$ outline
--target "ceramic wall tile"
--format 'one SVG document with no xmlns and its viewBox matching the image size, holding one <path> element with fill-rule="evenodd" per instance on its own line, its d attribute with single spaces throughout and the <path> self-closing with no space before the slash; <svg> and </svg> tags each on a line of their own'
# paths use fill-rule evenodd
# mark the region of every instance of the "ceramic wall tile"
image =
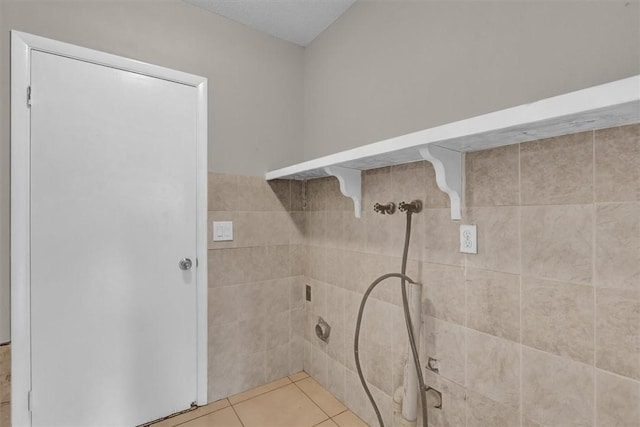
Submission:
<svg viewBox="0 0 640 427">
<path fill-rule="evenodd" d="M 495 272 L 484 270 L 468 269 L 466 279 L 467 327 L 516 342 L 520 342 L 520 277 L 516 275 Z"/>
<path fill-rule="evenodd" d="M 595 286 L 600 287 L 613 288 L 640 291 L 640 238 L 640 203 L 617 203 L 615 204 L 600 204 L 596 206 L 596 223 L 595 240 L 596 244 L 595 265 Z"/>
<path fill-rule="evenodd" d="M 640 382 L 634 381 L 596 369 L 596 427 L 603 427 L 613 426 L 626 427 L 636 427 L 640 426 Z"/>
<path fill-rule="evenodd" d="M 640 124 L 623 126 L 595 131 L 595 194 L 597 202 L 620 201 L 640 201 Z"/>
<path fill-rule="evenodd" d="M 520 274 L 520 207 L 480 207 L 467 210 L 467 221 L 477 226 L 478 249 L 477 254 L 466 254 L 466 266 L 516 274 Z"/>
<path fill-rule="evenodd" d="M 511 405 L 498 403 L 480 394 L 472 391 L 468 392 L 467 407 L 467 414 L 466 427 L 512 427 L 520 425 L 520 414 L 518 405 Z"/>
<path fill-rule="evenodd" d="M 265 193 L 265 200 L 264 205 L 260 208 L 269 211 L 290 211 L 292 202 L 291 185 L 291 181 L 289 180 L 277 179 L 266 182 Z"/>
<path fill-rule="evenodd" d="M 562 206 L 534 206 L 521 208 L 522 240 L 522 275 L 588 285 L 592 284 L 593 212 L 593 205 L 566 205 Z"/>
<path fill-rule="evenodd" d="M 431 316 L 461 325 L 465 324 L 466 305 L 465 298 L 465 288 L 464 273 L 463 268 L 436 264 L 422 263 L 421 274 L 420 280 L 423 286 L 423 314 Z"/>
<path fill-rule="evenodd" d="M 208 211 L 233 211 L 238 209 L 239 192 L 238 189 L 238 176 L 234 175 L 218 174 L 219 173 L 208 172 Z"/>
<path fill-rule="evenodd" d="M 568 357 L 589 364 L 593 364 L 594 346 L 594 289 L 590 286 L 579 285 L 522 277 L 522 322 L 523 344 L 552 353 Z"/>
<path fill-rule="evenodd" d="M 10 402 L 11 392 L 11 344 L 6 344 L 1 346 L 0 347 L 0 403 Z"/>
<path fill-rule="evenodd" d="M 597 289 L 596 294 L 596 367 L 613 372 L 640 381 L 640 292 L 612 289 Z"/>
<path fill-rule="evenodd" d="M 465 356 L 466 352 L 465 339 L 465 332 L 462 326 L 444 321 L 431 317 L 426 317 L 423 324 L 424 358 L 421 363 L 426 366 L 430 359 L 434 359 L 439 375 L 461 385 L 465 385 Z M 406 353 L 407 349 L 406 346 L 401 350 Z"/>
<path fill-rule="evenodd" d="M 520 144 L 521 182 L 521 200 L 523 205 L 585 204 L 593 202 L 593 132 L 589 131 L 537 141 L 528 142 Z"/>
<path fill-rule="evenodd" d="M 422 256 L 422 261 L 450 265 L 462 265 L 464 258 L 459 252 L 459 223 L 452 221 L 450 209 L 424 209 L 420 216 L 424 217 L 424 240 Z"/>
<path fill-rule="evenodd" d="M 523 417 L 532 422 L 526 425 L 553 426 L 592 426 L 594 410 L 594 386 L 593 367 L 561 357 L 523 346 L 522 363 L 522 389 Z"/>
<path fill-rule="evenodd" d="M 496 402 L 512 406 L 517 406 L 520 398 L 520 349 L 518 344 L 502 339 L 467 329 L 466 341 L 467 349 L 467 385 L 469 389 Z"/>
<path fill-rule="evenodd" d="M 511 145 L 477 152 L 466 153 L 466 206 L 514 206 L 519 204 L 519 145 Z"/>
</svg>

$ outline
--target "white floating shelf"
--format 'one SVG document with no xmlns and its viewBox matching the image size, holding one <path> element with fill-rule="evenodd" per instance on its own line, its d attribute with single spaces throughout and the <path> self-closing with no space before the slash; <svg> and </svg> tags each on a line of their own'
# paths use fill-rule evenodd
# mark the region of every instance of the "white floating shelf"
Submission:
<svg viewBox="0 0 640 427">
<path fill-rule="evenodd" d="M 550 98 L 392 138 L 272 171 L 266 173 L 266 179 L 291 179 L 300 180 L 331 176 L 338 176 L 343 194 L 353 199 L 356 216 L 360 216 L 361 204 L 360 171 L 428 159 L 434 165 L 438 187 L 449 195 L 451 201 L 452 219 L 461 219 L 463 161 L 461 153 L 486 149 L 580 132 L 640 122 L 640 75 L 628 78 Z"/>
</svg>

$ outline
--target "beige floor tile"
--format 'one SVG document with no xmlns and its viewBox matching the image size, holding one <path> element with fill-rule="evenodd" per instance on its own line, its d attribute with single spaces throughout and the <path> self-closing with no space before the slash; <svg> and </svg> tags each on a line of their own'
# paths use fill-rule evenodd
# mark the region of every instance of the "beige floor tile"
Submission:
<svg viewBox="0 0 640 427">
<path fill-rule="evenodd" d="M 338 427 L 338 425 L 330 419 L 327 420 L 321 423 L 314 427 Z"/>
<path fill-rule="evenodd" d="M 306 373 L 307 372 L 301 371 L 294 374 L 290 375 L 289 376 L 290 380 L 294 382 L 299 381 L 308 377 L 310 376 Z"/>
<path fill-rule="evenodd" d="M 328 391 L 325 389 L 316 381 L 310 377 L 297 382 L 296 385 L 308 396 L 326 413 L 331 417 L 336 415 L 348 409 Z"/>
<path fill-rule="evenodd" d="M 228 407 L 209 414 L 192 420 L 180 425 L 180 427 L 243 427 L 232 407 Z"/>
<path fill-rule="evenodd" d="M 281 427 L 285 426 L 308 427 L 314 426 L 328 418 L 326 414 L 317 406 L 294 384 L 291 384 L 234 405 L 236 411 L 245 427 Z"/>
<path fill-rule="evenodd" d="M 350 411 L 346 411 L 332 418 L 334 422 L 336 422 L 339 427 L 370 427 L 366 423 Z"/>
<path fill-rule="evenodd" d="M 205 406 L 207 408 L 211 410 L 211 412 L 217 411 L 226 407 L 230 406 L 230 403 L 228 399 L 222 399 L 215 402 L 209 404 Z"/>
<path fill-rule="evenodd" d="M 273 381 L 264 385 L 257 387 L 235 395 L 231 396 L 228 398 L 232 405 L 236 404 L 249 399 L 276 389 L 291 383 L 288 377 L 286 377 L 281 379 Z"/>
<path fill-rule="evenodd" d="M 151 425 L 150 427 L 172 427 L 203 416 L 227 407 L 231 405 L 227 399 L 222 399 L 215 402 L 213 402 L 207 405 L 201 406 L 195 409 L 159 422 Z"/>
</svg>

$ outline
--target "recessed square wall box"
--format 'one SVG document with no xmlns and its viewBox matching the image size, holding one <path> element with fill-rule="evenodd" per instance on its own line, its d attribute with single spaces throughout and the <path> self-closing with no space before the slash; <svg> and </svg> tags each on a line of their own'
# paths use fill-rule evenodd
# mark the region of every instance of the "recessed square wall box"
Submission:
<svg viewBox="0 0 640 427">
<path fill-rule="evenodd" d="M 213 221 L 213 241 L 233 241 L 233 221 Z"/>
<path fill-rule="evenodd" d="M 464 253 L 477 254 L 477 225 L 460 225 L 460 252 Z"/>
</svg>

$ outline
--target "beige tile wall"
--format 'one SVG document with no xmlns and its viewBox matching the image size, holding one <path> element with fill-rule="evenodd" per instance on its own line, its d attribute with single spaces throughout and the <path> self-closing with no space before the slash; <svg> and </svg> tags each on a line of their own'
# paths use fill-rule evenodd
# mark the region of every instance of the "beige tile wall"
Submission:
<svg viewBox="0 0 640 427">
<path fill-rule="evenodd" d="M 447 198 L 436 188 L 433 169 L 425 162 L 366 171 L 363 178 L 363 219 L 355 219 L 349 199 L 340 195 L 336 179 L 329 178 L 307 181 L 305 224 L 306 265 L 303 271 L 312 287 L 312 301 L 305 304 L 304 368 L 359 415 L 375 426 L 375 419 L 356 375 L 352 352 L 355 319 L 362 294 L 370 282 L 384 272 L 399 271 L 405 215 L 382 216 L 372 211 L 373 203 L 421 199 L 426 209 L 414 217 L 408 273 L 424 283 L 421 362 L 432 356 L 439 360 L 439 374 L 427 372 L 427 384 L 443 392 L 443 408 L 430 410 L 432 426 L 563 426 L 640 427 L 640 125 L 634 125 L 560 137 L 466 154 L 467 202 L 463 222 L 478 224 L 478 255 L 461 255 L 458 251 L 458 224 L 450 221 Z M 361 352 L 365 374 L 388 423 L 391 417 L 391 395 L 401 382 L 406 342 L 398 282 L 389 282 L 373 293 L 365 314 Z M 313 327 L 319 315 L 332 325 L 332 337 L 327 345 L 316 338 Z"/>
<path fill-rule="evenodd" d="M 363 182 L 363 219 L 355 219 L 350 200 L 341 195 L 333 177 L 305 183 L 282 181 L 266 183 L 262 178 L 209 173 L 209 399 L 213 401 L 304 369 L 372 425 L 374 417 L 355 371 L 352 349 L 356 315 L 363 292 L 371 281 L 384 272 L 399 271 L 405 223 L 403 215 L 383 216 L 373 213 L 372 203 L 421 199 L 426 209 L 414 217 L 408 274 L 424 283 L 421 359 L 438 358 L 439 373 L 426 372 L 427 384 L 443 392 L 443 409 L 429 411 L 433 426 L 640 426 L 640 126 L 635 125 L 487 150 L 466 155 L 467 205 L 464 222 L 478 224 L 479 254 L 466 256 L 458 253 L 458 224 L 450 220 L 447 198 L 436 187 L 433 169 L 425 162 L 366 171 Z M 390 426 L 392 390 L 401 385 L 406 343 L 398 283 L 388 282 L 375 291 L 366 310 L 361 343 L 362 363 L 373 392 Z M 0 425 L 9 425 L 10 345 L 0 347 Z M 234 220 L 234 242 L 212 242 L 212 220 Z M 320 315 L 333 326 L 328 344 L 315 338 L 314 325 Z M 303 284 L 312 286 L 312 302 L 303 302 Z"/>
<path fill-rule="evenodd" d="M 302 212 L 303 186 L 300 182 L 278 181 L 267 183 L 263 178 L 209 173 L 208 257 L 209 295 L 209 400 L 213 401 L 263 384 L 301 370 L 303 361 L 303 319 L 302 302 L 303 282 L 300 259 L 304 257 L 304 217 Z M 230 242 L 213 242 L 212 225 L 213 220 L 234 221 L 234 240 Z"/>
</svg>

